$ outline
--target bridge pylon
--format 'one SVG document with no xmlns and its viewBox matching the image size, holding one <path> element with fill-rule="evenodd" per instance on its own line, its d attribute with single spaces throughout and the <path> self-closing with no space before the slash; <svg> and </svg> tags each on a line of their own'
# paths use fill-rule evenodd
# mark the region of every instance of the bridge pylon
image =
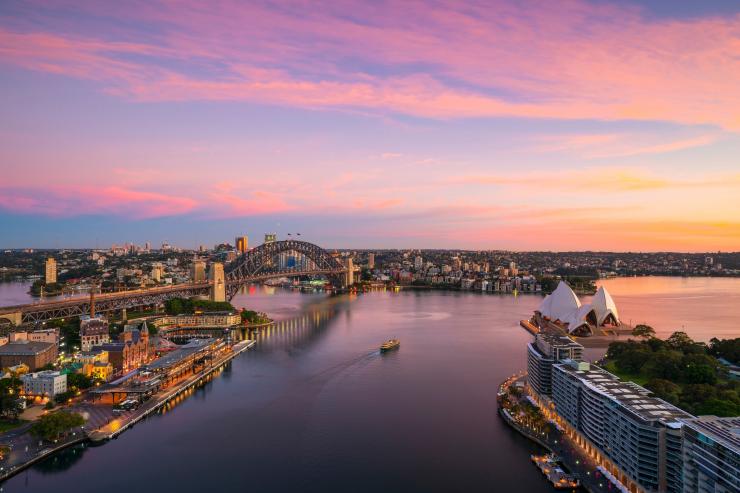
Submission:
<svg viewBox="0 0 740 493">
<path fill-rule="evenodd" d="M 216 262 L 211 264 L 209 275 L 209 279 L 212 283 L 211 290 L 211 301 L 218 302 L 226 301 L 226 286 L 224 270 L 224 266 L 221 262 Z"/>
</svg>

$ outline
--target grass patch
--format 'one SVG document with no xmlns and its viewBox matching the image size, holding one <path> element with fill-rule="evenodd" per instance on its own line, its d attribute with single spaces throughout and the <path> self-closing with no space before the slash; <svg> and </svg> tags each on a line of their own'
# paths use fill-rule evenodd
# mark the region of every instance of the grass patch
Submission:
<svg viewBox="0 0 740 493">
<path fill-rule="evenodd" d="M 609 372 L 617 376 L 621 379 L 625 381 L 631 381 L 644 387 L 649 380 L 648 376 L 637 374 L 632 374 L 619 371 L 616 366 L 614 361 L 609 361 L 602 367 Z"/>
<path fill-rule="evenodd" d="M 0 422 L 0 433 L 4 433 L 8 431 L 12 430 L 25 424 L 29 421 L 20 419 L 14 421 L 2 419 Z"/>
</svg>

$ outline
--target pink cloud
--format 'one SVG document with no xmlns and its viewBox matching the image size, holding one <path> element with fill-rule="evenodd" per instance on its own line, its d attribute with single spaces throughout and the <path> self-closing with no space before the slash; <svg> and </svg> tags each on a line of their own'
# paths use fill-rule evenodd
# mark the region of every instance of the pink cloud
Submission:
<svg viewBox="0 0 740 493">
<path fill-rule="evenodd" d="M 260 215 L 272 213 L 281 213 L 290 211 L 295 208 L 288 204 L 282 194 L 249 188 L 240 189 L 228 182 L 224 182 L 214 185 L 212 191 L 208 193 L 208 209 L 213 210 L 215 215 L 221 216 L 226 215 L 227 217 Z"/>
<path fill-rule="evenodd" d="M 77 187 L 19 188 L 2 188 L 0 195 L 0 208 L 16 213 L 45 215 L 55 217 L 87 215 L 115 215 L 135 219 L 142 219 L 183 214 L 191 211 L 197 206 L 197 202 L 190 198 L 135 190 L 118 187 L 98 187 L 81 186 Z"/>
<path fill-rule="evenodd" d="M 436 118 L 516 116 L 537 118 L 665 120 L 687 124 L 711 124 L 734 130 L 740 129 L 740 43 L 738 39 L 740 15 L 683 20 L 650 18 L 637 8 L 573 0 L 548 4 L 539 2 L 485 4 L 394 2 L 371 7 L 362 2 L 334 3 L 307 8 L 298 4 L 279 9 L 263 5 L 226 2 L 213 9 L 203 9 L 201 4 L 151 2 L 134 9 L 91 3 L 74 8 L 101 16 L 158 24 L 162 33 L 146 40 L 118 26 L 114 31 L 117 42 L 90 35 L 73 37 L 51 32 L 0 32 L 0 60 L 28 68 L 99 81 L 105 91 L 142 101 L 222 100 L 255 102 L 289 106 L 401 113 Z M 188 71 L 178 71 L 166 65 L 126 55 L 140 55 L 187 64 Z M 209 63 L 224 65 L 225 71 L 210 72 Z M 347 60 L 357 60 L 351 69 L 344 66 Z"/>
</svg>

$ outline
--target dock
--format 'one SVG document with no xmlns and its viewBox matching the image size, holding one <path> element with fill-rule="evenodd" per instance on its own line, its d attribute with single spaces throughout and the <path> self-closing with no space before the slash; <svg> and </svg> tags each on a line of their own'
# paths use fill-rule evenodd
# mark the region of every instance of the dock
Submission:
<svg viewBox="0 0 740 493">
<path fill-rule="evenodd" d="M 191 388 L 199 384 L 212 373 L 220 369 L 233 358 L 255 345 L 256 340 L 247 340 L 235 344 L 230 352 L 206 368 L 173 387 L 151 401 L 145 403 L 132 414 L 124 419 L 115 419 L 103 427 L 88 434 L 89 440 L 93 442 L 101 442 L 113 439 L 149 415 L 158 411 L 169 401 Z"/>
<path fill-rule="evenodd" d="M 533 335 L 537 335 L 540 331 L 537 327 L 532 324 L 529 320 L 523 320 L 520 320 L 520 324 L 522 327 Z"/>
</svg>

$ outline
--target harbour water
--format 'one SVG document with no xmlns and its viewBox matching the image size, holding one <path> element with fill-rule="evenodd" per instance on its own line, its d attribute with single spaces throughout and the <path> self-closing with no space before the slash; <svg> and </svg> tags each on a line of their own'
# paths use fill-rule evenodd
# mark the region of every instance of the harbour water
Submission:
<svg viewBox="0 0 740 493">
<path fill-rule="evenodd" d="M 329 297 L 255 286 L 236 297 L 233 304 L 268 312 L 278 323 L 260 332 L 255 348 L 235 359 L 228 370 L 163 415 L 154 415 L 102 447 L 71 449 L 4 482 L 2 491 L 106 491 L 112 493 L 144 488 L 148 491 L 443 491 L 553 491 L 544 478 L 534 470 L 528 456 L 538 449 L 497 418 L 495 396 L 497 383 L 526 366 L 525 345 L 530 336 L 517 324 L 538 305 L 541 297 L 430 291 L 375 292 L 362 295 Z M 662 335 L 682 326 L 696 340 L 740 335 L 738 327 L 727 322 L 737 316 L 740 279 L 671 279 L 632 278 L 606 281 L 624 318 L 651 323 Z M 378 344 L 393 337 L 401 340 L 401 350 L 380 355 Z"/>
</svg>

